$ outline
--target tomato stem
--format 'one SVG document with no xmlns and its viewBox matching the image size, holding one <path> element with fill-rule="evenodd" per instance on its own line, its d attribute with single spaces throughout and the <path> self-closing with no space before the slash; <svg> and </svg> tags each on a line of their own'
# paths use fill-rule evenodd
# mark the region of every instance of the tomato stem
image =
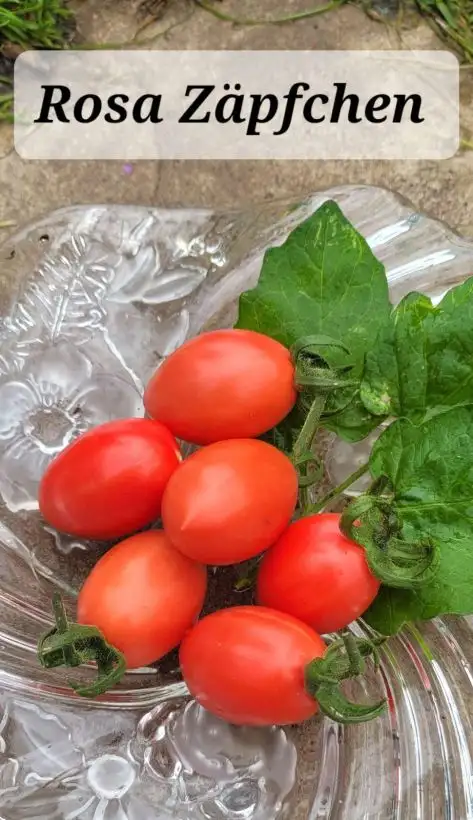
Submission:
<svg viewBox="0 0 473 820">
<path fill-rule="evenodd" d="M 107 691 L 121 679 L 126 670 L 126 662 L 124 656 L 114 647 L 107 642 L 103 635 L 97 627 L 69 623 L 60 594 L 55 592 L 52 603 L 56 625 L 42 636 L 38 643 L 38 658 L 42 666 L 46 668 L 53 668 L 62 666 L 75 667 L 94 660 L 97 665 L 97 678 L 91 685 L 85 685 L 69 680 L 69 685 L 80 695 L 86 697 L 95 697 Z"/>
<path fill-rule="evenodd" d="M 58 634 L 66 634 L 69 628 L 67 616 L 62 599 L 59 593 L 55 591 L 52 601 L 54 615 Z M 80 657 L 72 645 L 63 648 L 64 659 L 66 664 L 72 667 L 80 665 L 81 661 Z"/>
<path fill-rule="evenodd" d="M 316 457 L 313 452 L 309 451 L 304 455 L 297 459 L 297 466 L 299 470 L 299 488 L 307 488 L 318 482 L 323 476 L 324 470 L 323 463 L 318 459 Z M 305 465 L 307 465 L 306 473 L 304 476 L 300 468 Z"/>
<path fill-rule="evenodd" d="M 235 591 L 240 592 L 250 589 L 255 585 L 256 580 L 260 563 L 263 557 L 262 555 L 258 555 L 254 559 L 250 559 L 241 575 L 234 585 Z"/>
<path fill-rule="evenodd" d="M 320 472 L 315 469 L 317 462 L 312 450 L 314 441 L 321 418 L 325 410 L 328 398 L 334 391 L 351 387 L 356 387 L 360 380 L 350 378 L 353 366 L 349 351 L 340 341 L 324 335 L 302 337 L 290 348 L 295 367 L 295 385 L 302 395 L 302 403 L 310 403 L 309 409 L 292 451 L 293 461 L 300 474 L 300 488 L 299 509 L 304 515 L 310 506 L 309 487 L 318 482 L 320 478 Z M 306 465 L 303 475 L 299 469 L 303 464 Z"/>
<path fill-rule="evenodd" d="M 437 544 L 427 537 L 416 541 L 409 541 L 404 538 L 402 530 L 402 523 L 392 503 L 393 497 L 392 489 L 385 477 L 380 477 L 373 484 L 369 491 L 355 498 L 341 514 L 340 528 L 346 536 L 364 548 L 367 562 L 373 574 L 386 586 L 405 589 L 415 589 L 432 580 L 438 569 L 439 556 Z"/>
<path fill-rule="evenodd" d="M 337 640 L 330 644 L 324 656 L 314 660 L 307 665 L 305 672 L 305 682 L 308 693 L 317 700 L 323 714 L 340 723 L 348 724 L 364 722 L 378 717 L 386 709 L 386 701 L 383 699 L 374 704 L 366 705 L 351 702 L 344 695 L 339 686 L 345 680 L 355 678 L 365 673 L 366 659 L 371 656 L 377 664 L 379 660 L 378 648 L 387 638 L 381 637 L 372 640 L 365 638 L 358 638 L 347 631 Z"/>
<path fill-rule="evenodd" d="M 64 605 L 61 597 L 59 593 L 55 592 L 52 599 L 53 611 L 55 617 L 56 623 L 57 628 L 59 632 L 65 632 L 68 627 L 68 621 Z"/>
<path fill-rule="evenodd" d="M 313 401 L 301 430 L 297 438 L 293 448 L 292 458 L 297 469 L 303 464 L 307 464 L 307 471 L 305 476 L 301 476 L 300 487 L 300 506 L 304 511 L 310 503 L 309 488 L 313 482 L 310 476 L 310 458 L 308 462 L 307 454 L 312 455 L 313 442 L 318 428 L 319 422 L 325 406 L 326 397 L 320 393 Z M 318 479 L 315 475 L 314 481 Z M 304 480 L 309 477 L 308 481 Z M 313 458 L 315 462 L 315 456 Z"/>
<path fill-rule="evenodd" d="M 307 510 L 308 514 L 315 514 L 321 512 L 327 505 L 330 502 L 341 494 L 367 472 L 370 464 L 366 463 L 362 465 L 342 482 L 331 490 Z"/>
<path fill-rule="evenodd" d="M 293 457 L 296 463 L 298 459 L 302 457 L 311 447 L 314 438 L 318 428 L 319 422 L 325 406 L 326 398 L 322 395 L 318 395 L 314 400 L 307 415 L 304 423 L 294 445 L 293 452 Z"/>
</svg>

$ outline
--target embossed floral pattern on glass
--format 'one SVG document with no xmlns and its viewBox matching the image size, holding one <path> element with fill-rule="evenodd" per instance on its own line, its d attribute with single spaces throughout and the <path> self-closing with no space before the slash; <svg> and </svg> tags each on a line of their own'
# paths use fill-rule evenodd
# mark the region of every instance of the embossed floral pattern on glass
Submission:
<svg viewBox="0 0 473 820">
<path fill-rule="evenodd" d="M 295 730 L 276 729 L 246 730 L 228 726 L 183 697 L 187 693 L 176 672 L 158 672 L 153 668 L 129 672 L 118 688 L 93 704 L 73 697 L 63 670 L 41 670 L 34 655 L 37 637 L 50 623 L 50 592 L 59 587 L 72 614 L 77 586 L 106 546 L 55 534 L 41 522 L 36 503 L 37 484 L 50 459 L 80 432 L 107 419 L 142 414 L 142 386 L 158 363 L 189 337 L 207 328 L 232 324 L 238 293 L 256 282 L 266 246 L 282 242 L 292 228 L 328 198 L 335 198 L 386 266 L 394 301 L 413 288 L 437 297 L 473 272 L 473 243 L 456 236 L 443 225 L 427 218 L 388 191 L 358 185 L 319 193 L 298 204 L 281 202 L 230 213 L 116 206 L 65 208 L 18 232 L 0 247 L 3 280 L 9 284 L 0 294 L 0 818 L 82 818 L 86 820 L 283 820 L 366 820 L 473 820 L 473 636 L 470 619 L 445 618 L 402 633 L 383 650 L 381 667 L 354 694 L 371 698 L 381 690 L 390 700 L 385 717 L 364 726 L 341 728 L 326 720 L 313 720 Z M 335 443 L 330 453 L 329 472 L 334 480 L 343 478 L 365 451 Z M 91 669 L 74 670 L 75 677 L 90 678 Z"/>
<path fill-rule="evenodd" d="M 41 706 L 18 699 L 6 703 L 1 725 L 8 738 L 2 740 L 0 763 L 0 809 L 10 820 L 35 816 L 90 820 L 141 820 L 145 818 L 164 820 L 238 820 L 242 817 L 264 820 L 287 817 L 295 782 L 296 750 L 286 731 L 280 728 L 254 729 L 231 727 L 206 712 L 194 702 L 171 700 L 156 707 L 133 726 L 129 717 L 111 734 L 100 734 L 104 716 L 99 715 L 96 726 L 87 732 L 91 720 L 74 720 L 71 728 L 66 724 L 70 714 L 53 715 Z M 31 746 L 31 752 L 20 754 L 25 742 Z M 43 814 L 27 814 L 34 810 Z M 7 757 L 8 751 L 17 756 Z"/>
</svg>

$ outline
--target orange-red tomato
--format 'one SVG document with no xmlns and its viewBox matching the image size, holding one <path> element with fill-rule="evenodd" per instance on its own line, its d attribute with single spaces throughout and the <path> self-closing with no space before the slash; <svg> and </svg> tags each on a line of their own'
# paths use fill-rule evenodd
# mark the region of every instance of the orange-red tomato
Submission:
<svg viewBox="0 0 473 820">
<path fill-rule="evenodd" d="M 322 634 L 342 629 L 361 615 L 371 604 L 379 591 L 380 583 L 372 574 L 367 564 L 363 548 L 346 537 L 339 529 L 340 515 L 333 513 L 325 513 L 303 518 L 289 526 L 278 541 L 263 557 L 257 579 L 257 599 L 262 605 L 280 610 L 300 619 Z"/>
<path fill-rule="evenodd" d="M 264 725 L 297 723 L 311 717 L 318 711 L 318 704 L 305 690 L 305 667 L 313 660 L 324 655 L 327 647 L 322 638 L 306 625 L 290 616 L 267 608 L 244 606 L 221 610 L 202 619 L 185 637 L 180 648 L 180 660 L 182 675 L 191 693 L 202 706 L 222 719 L 235 724 Z"/>
<path fill-rule="evenodd" d="M 109 422 L 92 429 L 76 439 L 53 460 L 43 476 L 39 489 L 39 507 L 44 518 L 58 530 L 81 537 L 107 540 L 126 536 L 153 522 L 160 516 L 162 496 L 169 479 L 180 463 L 181 457 L 177 442 L 167 428 L 158 422 L 146 419 L 129 419 Z"/>
<path fill-rule="evenodd" d="M 173 475 L 165 491 L 162 507 L 162 517 L 164 528 L 173 544 L 186 555 L 203 563 L 221 565 L 243 561 L 268 548 L 281 534 L 290 521 L 296 505 L 298 490 L 297 472 L 289 459 L 273 446 L 256 439 L 234 439 L 212 444 L 190 456 Z"/>
<path fill-rule="evenodd" d="M 232 438 L 257 437 L 276 425 L 290 412 L 296 401 L 296 392 L 294 386 L 294 368 L 289 351 L 283 345 L 267 336 L 253 331 L 232 329 L 207 332 L 187 342 L 169 357 L 158 369 L 146 388 L 144 402 L 148 415 L 164 423 L 178 438 L 201 445 Z"/>
<path fill-rule="evenodd" d="M 162 531 L 147 531 L 124 540 L 105 553 L 91 571 L 80 591 L 78 599 L 78 623 L 98 626 L 107 641 L 121 651 L 125 656 L 128 668 L 145 666 L 160 658 L 180 643 L 185 633 L 198 617 L 204 602 L 207 580 L 206 569 L 176 551 Z"/>
</svg>

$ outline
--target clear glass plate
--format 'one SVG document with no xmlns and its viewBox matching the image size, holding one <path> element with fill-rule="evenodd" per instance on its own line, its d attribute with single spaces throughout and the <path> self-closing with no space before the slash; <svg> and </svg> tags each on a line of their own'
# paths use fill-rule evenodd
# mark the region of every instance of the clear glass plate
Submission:
<svg viewBox="0 0 473 820">
<path fill-rule="evenodd" d="M 142 414 L 141 387 L 162 358 L 204 328 L 231 325 L 239 292 L 256 282 L 266 246 L 282 242 L 290 230 L 328 198 L 336 199 L 349 219 L 360 229 L 387 270 L 394 301 L 415 288 L 436 298 L 473 272 L 473 242 L 460 238 L 442 224 L 420 214 L 394 194 L 379 188 L 352 186 L 321 192 L 298 204 L 283 202 L 225 214 L 202 210 L 167 210 L 122 206 L 73 207 L 56 212 L 14 234 L 0 250 L 0 818 L 83 818 L 87 820 L 188 820 L 272 820 L 276 818 L 350 820 L 468 820 L 473 817 L 473 637 L 470 618 L 444 618 L 407 630 L 384 648 L 380 670 L 365 683 L 365 697 L 386 693 L 390 711 L 373 723 L 345 729 L 319 718 L 296 729 L 238 730 L 213 718 L 187 699 L 172 659 L 158 667 L 129 672 L 119 687 L 96 702 L 75 698 L 62 670 L 41 670 L 35 656 L 37 637 L 51 624 L 50 601 L 52 589 L 61 589 L 72 615 L 76 590 L 104 546 L 57 535 L 45 527 L 37 511 L 36 494 L 39 478 L 52 457 L 82 430 L 109 419 Z M 353 469 L 366 447 L 335 444 L 330 451 L 329 473 L 336 482 Z M 225 593 L 233 579 L 224 573 L 211 581 Z M 94 672 L 86 667 L 75 675 L 89 678 Z"/>
</svg>

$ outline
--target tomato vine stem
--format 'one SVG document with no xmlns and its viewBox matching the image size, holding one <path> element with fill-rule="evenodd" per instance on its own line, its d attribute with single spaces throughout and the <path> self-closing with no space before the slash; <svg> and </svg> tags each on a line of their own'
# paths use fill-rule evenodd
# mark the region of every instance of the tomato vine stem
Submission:
<svg viewBox="0 0 473 820">
<path fill-rule="evenodd" d="M 366 463 L 362 465 L 342 482 L 340 484 L 333 488 L 307 510 L 307 514 L 315 514 L 323 511 L 327 504 L 340 495 L 348 488 L 367 472 L 370 464 Z"/>
<path fill-rule="evenodd" d="M 320 470 L 312 469 L 319 464 L 313 450 L 315 437 L 330 394 L 339 389 L 345 389 L 358 383 L 350 378 L 351 364 L 348 349 L 339 341 L 331 337 L 320 334 L 301 338 L 290 348 L 295 367 L 295 385 L 305 399 L 310 401 L 309 409 L 292 449 L 292 459 L 299 472 L 299 509 L 303 516 L 310 505 L 309 487 L 316 483 L 320 477 Z M 341 366 L 332 366 L 329 359 L 335 353 L 339 358 L 342 354 L 345 363 Z M 301 474 L 300 468 L 305 464 L 305 472 Z"/>
<path fill-rule="evenodd" d="M 306 470 L 307 470 L 306 476 L 302 476 L 300 482 L 300 489 L 299 493 L 300 505 L 303 510 L 308 506 L 310 498 L 309 493 L 310 486 L 314 483 L 310 477 L 310 466 L 311 462 L 316 460 L 312 450 L 313 443 L 326 402 L 326 397 L 321 394 L 316 396 L 311 406 L 301 430 L 294 445 L 292 456 L 294 463 L 297 469 L 303 464 L 307 464 Z M 315 482 L 318 476 L 314 476 Z"/>
<path fill-rule="evenodd" d="M 293 452 L 293 457 L 296 463 L 303 455 L 306 451 L 310 450 L 319 425 L 320 419 L 324 409 L 327 398 L 323 395 L 318 395 L 314 400 L 307 415 L 304 423 L 294 445 Z"/>
</svg>

